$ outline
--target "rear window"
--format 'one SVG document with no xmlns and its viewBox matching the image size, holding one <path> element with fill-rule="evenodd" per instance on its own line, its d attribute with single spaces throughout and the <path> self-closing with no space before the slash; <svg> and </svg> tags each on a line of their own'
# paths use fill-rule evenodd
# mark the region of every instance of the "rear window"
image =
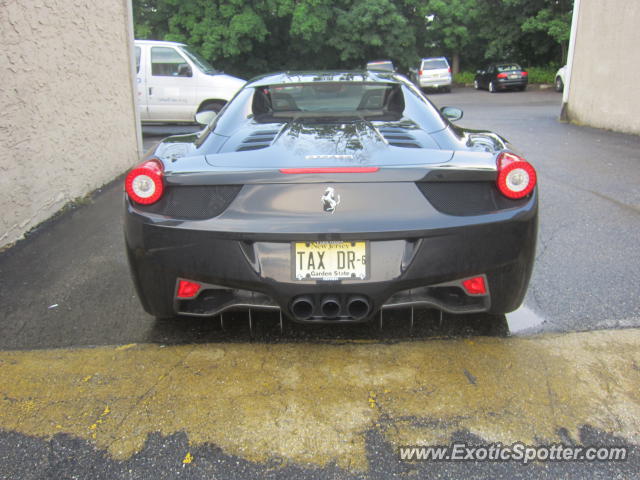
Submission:
<svg viewBox="0 0 640 480">
<path fill-rule="evenodd" d="M 276 116 L 300 115 L 305 117 L 338 115 L 345 116 L 377 115 L 384 111 L 402 111 L 404 107 L 404 100 L 400 86 L 396 84 L 374 83 L 339 82 L 310 83 L 278 85 L 257 88 L 253 104 L 254 114 L 270 113 Z"/>
<path fill-rule="evenodd" d="M 423 60 L 422 65 L 422 70 L 443 69 L 448 69 L 449 65 L 445 59 L 431 59 L 427 60 Z"/>
<path fill-rule="evenodd" d="M 521 67 L 517 64 L 504 64 L 502 65 L 497 65 L 496 68 L 498 72 L 504 72 L 508 71 L 521 70 Z"/>
</svg>

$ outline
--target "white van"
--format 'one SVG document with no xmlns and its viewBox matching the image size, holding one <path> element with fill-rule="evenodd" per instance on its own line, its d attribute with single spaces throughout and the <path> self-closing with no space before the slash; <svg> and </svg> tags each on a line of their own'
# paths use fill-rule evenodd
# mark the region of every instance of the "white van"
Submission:
<svg viewBox="0 0 640 480">
<path fill-rule="evenodd" d="M 203 58 L 183 44 L 174 42 L 143 40 L 135 40 L 137 94 L 140 114 L 142 123 L 169 123 L 186 122 L 193 123 L 195 114 L 201 111 L 219 111 L 234 95 L 244 85 L 245 81 L 217 71 Z"/>
</svg>

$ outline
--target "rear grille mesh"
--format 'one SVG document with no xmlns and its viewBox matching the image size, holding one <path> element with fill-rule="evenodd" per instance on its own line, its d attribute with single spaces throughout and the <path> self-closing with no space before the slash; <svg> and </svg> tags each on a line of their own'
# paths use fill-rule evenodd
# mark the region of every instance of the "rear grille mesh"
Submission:
<svg viewBox="0 0 640 480">
<path fill-rule="evenodd" d="M 527 203 L 528 198 L 515 200 L 507 198 L 500 194 L 493 182 L 418 182 L 417 186 L 430 203 L 439 211 L 446 214 L 458 216 L 466 216 L 486 214 L 501 210 L 520 207 Z"/>
<path fill-rule="evenodd" d="M 219 185 L 215 186 L 168 186 L 164 195 L 159 201 L 151 205 L 135 205 L 135 208 L 143 212 L 184 219 L 199 220 L 216 217 L 226 210 L 229 205 L 237 195 L 242 187 L 241 185 Z"/>
</svg>

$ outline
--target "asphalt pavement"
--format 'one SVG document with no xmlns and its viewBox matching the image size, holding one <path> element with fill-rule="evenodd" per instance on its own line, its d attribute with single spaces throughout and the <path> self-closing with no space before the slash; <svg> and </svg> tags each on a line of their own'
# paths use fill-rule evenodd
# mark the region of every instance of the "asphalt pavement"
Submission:
<svg viewBox="0 0 640 480">
<path fill-rule="evenodd" d="M 40 226 L 24 240 L 0 254 L 0 454 L 0 478 L 390 478 L 397 475 L 419 478 L 526 478 L 633 478 L 640 468 L 636 449 L 630 462 L 541 463 L 525 466 L 514 463 L 402 463 L 395 452 L 398 445 L 470 442 L 588 443 L 638 445 L 640 338 L 636 329 L 640 326 L 640 137 L 557 122 L 562 95 L 544 90 L 492 94 L 470 89 L 454 89 L 453 93 L 429 95 L 433 103 L 463 108 L 462 126 L 493 130 L 507 138 L 538 169 L 540 196 L 540 229 L 536 263 L 529 291 L 522 308 L 504 317 L 443 318 L 430 311 L 418 312 L 414 330 L 409 329 L 407 311 L 388 316 L 381 331 L 376 323 L 337 329 L 286 324 L 283 333 L 275 316 L 263 314 L 252 337 L 245 314 L 230 315 L 223 330 L 217 320 L 157 321 L 146 314 L 139 305 L 127 270 L 122 229 L 122 178 L 115 180 L 79 205 Z M 189 126 L 144 127 L 145 148 L 169 134 L 195 130 Z"/>
<path fill-rule="evenodd" d="M 466 127 L 493 130 L 509 140 L 519 152 L 535 165 L 539 176 L 540 208 L 540 226 L 536 262 L 525 305 L 544 321 L 528 331 L 580 331 L 607 328 L 640 326 L 640 284 L 637 280 L 640 255 L 640 137 L 568 124 L 558 123 L 562 95 L 551 90 L 495 93 L 463 89 L 451 94 L 432 95 L 431 99 L 439 106 L 449 105 L 462 107 L 466 115 L 458 123 Z"/>
</svg>

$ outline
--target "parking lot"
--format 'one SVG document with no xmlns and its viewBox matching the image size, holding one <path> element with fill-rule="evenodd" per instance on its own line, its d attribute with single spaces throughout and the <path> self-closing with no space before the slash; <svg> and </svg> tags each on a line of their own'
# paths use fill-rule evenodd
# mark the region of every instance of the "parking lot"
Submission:
<svg viewBox="0 0 640 480">
<path fill-rule="evenodd" d="M 41 226 L 26 239 L 0 255 L 0 403 L 0 478 L 175 478 L 274 478 L 285 475 L 301 478 L 388 478 L 405 475 L 417 478 L 501 477 L 632 478 L 640 467 L 636 446 L 629 461 L 605 463 L 540 463 L 524 466 L 514 463 L 399 462 L 397 446 L 449 444 L 453 441 L 489 443 L 637 445 L 640 438 L 640 285 L 637 280 L 640 263 L 640 141 L 639 137 L 559 123 L 561 95 L 549 90 L 498 93 L 458 88 L 450 94 L 430 94 L 433 103 L 463 108 L 462 126 L 492 129 L 507 138 L 539 171 L 540 222 L 536 263 L 525 305 L 507 317 L 474 316 L 465 319 L 418 310 L 412 327 L 408 311 L 399 311 L 378 322 L 345 328 L 309 327 L 285 322 L 282 331 L 276 314 L 259 315 L 251 331 L 245 313 L 230 314 L 222 327 L 219 318 L 157 321 L 141 309 L 129 278 L 122 234 L 122 178 L 112 182 L 83 203 Z M 145 147 L 170 133 L 193 131 L 193 127 L 144 127 Z"/>
</svg>

